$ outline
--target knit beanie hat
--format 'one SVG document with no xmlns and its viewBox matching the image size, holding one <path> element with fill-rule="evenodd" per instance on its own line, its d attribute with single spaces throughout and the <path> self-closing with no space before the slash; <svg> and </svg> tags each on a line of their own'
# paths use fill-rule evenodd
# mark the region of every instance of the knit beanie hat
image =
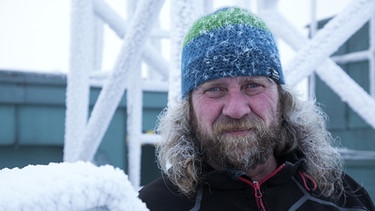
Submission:
<svg viewBox="0 0 375 211">
<path fill-rule="evenodd" d="M 271 33 L 264 23 L 261 19 L 245 9 L 231 7 L 220 9 L 213 13 L 198 19 L 192 26 L 186 35 L 183 45 L 181 65 L 181 84 L 182 98 L 184 98 L 201 84 L 209 80 L 227 77 L 248 76 L 267 76 L 280 84 L 284 84 L 284 78 L 279 58 L 278 49 Z"/>
</svg>

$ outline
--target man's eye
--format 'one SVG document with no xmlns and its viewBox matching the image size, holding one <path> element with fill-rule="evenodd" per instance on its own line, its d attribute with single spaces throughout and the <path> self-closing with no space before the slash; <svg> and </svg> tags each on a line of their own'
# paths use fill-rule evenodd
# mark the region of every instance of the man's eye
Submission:
<svg viewBox="0 0 375 211">
<path fill-rule="evenodd" d="M 208 89 L 207 88 L 206 92 L 217 92 L 223 90 L 221 88 L 217 87 L 213 87 Z"/>
<path fill-rule="evenodd" d="M 206 89 L 204 92 L 205 95 L 211 98 L 217 98 L 222 96 L 225 95 L 225 90 L 219 87 L 213 87 Z"/>
<path fill-rule="evenodd" d="M 251 83 L 246 86 L 249 88 L 257 88 L 261 86 L 261 85 L 255 83 Z"/>
<path fill-rule="evenodd" d="M 266 87 L 262 85 L 257 83 L 250 83 L 246 85 L 246 93 L 249 95 L 255 95 L 261 93 L 265 88 Z"/>
</svg>

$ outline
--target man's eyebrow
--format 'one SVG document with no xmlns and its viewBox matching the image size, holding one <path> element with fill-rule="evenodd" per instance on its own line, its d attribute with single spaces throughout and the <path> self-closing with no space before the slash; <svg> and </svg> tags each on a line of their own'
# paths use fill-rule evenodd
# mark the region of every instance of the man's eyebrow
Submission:
<svg viewBox="0 0 375 211">
<path fill-rule="evenodd" d="M 268 78 L 264 77 L 247 77 L 242 80 L 245 82 L 269 82 Z"/>
<path fill-rule="evenodd" d="M 204 88 L 205 87 L 212 86 L 221 85 L 225 83 L 223 82 L 218 80 L 214 80 L 212 81 L 208 81 L 202 84 L 203 85 L 199 86 Z"/>
</svg>

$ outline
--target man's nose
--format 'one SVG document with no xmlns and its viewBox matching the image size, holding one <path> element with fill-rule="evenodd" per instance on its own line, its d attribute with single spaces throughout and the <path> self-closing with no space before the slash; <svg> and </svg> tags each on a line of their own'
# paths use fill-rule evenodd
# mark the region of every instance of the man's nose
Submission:
<svg viewBox="0 0 375 211">
<path fill-rule="evenodd" d="M 229 91 L 226 98 L 225 104 L 222 111 L 223 115 L 225 115 L 235 119 L 239 119 L 245 116 L 246 115 L 250 114 L 251 110 L 247 96 L 239 90 L 235 90 L 237 91 Z"/>
</svg>

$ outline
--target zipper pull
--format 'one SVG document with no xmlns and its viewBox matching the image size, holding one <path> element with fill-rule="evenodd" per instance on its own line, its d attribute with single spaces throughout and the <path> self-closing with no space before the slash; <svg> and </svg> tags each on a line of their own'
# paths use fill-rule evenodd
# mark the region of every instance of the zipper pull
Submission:
<svg viewBox="0 0 375 211">
<path fill-rule="evenodd" d="M 262 199 L 262 193 L 261 191 L 259 182 L 255 181 L 253 181 L 254 189 L 254 194 L 256 199 L 257 205 L 260 211 L 264 211 L 266 210 Z"/>
<path fill-rule="evenodd" d="M 261 192 L 259 183 L 257 181 L 253 181 L 255 192 L 255 196 L 257 199 L 261 199 L 262 197 L 262 192 Z"/>
</svg>

